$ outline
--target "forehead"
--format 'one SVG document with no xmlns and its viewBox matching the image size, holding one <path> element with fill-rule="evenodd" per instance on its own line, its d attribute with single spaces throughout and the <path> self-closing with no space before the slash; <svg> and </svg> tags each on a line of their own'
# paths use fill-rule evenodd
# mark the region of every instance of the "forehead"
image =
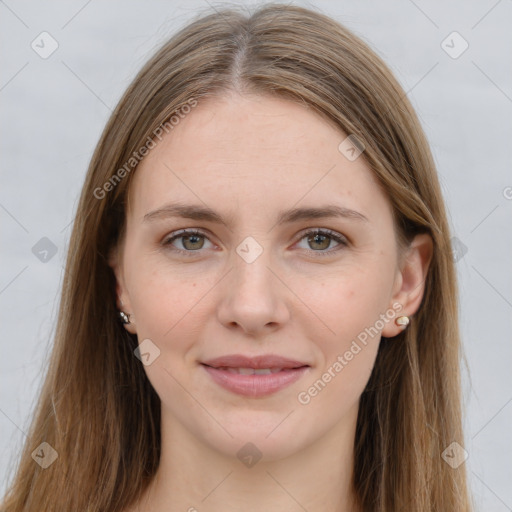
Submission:
<svg viewBox="0 0 512 512">
<path fill-rule="evenodd" d="M 297 203 L 310 206 L 334 201 L 347 208 L 367 211 L 371 215 L 391 215 L 390 205 L 381 190 L 373 173 L 362 158 L 350 160 L 340 151 L 339 146 L 347 137 L 341 130 L 315 113 L 312 109 L 291 101 L 265 96 L 243 96 L 233 95 L 203 100 L 177 123 L 145 157 L 136 170 L 130 187 L 129 210 L 139 218 L 151 210 L 173 200 L 191 203 L 202 202 L 215 209 L 226 212 L 235 210 L 242 216 L 290 207 Z"/>
</svg>

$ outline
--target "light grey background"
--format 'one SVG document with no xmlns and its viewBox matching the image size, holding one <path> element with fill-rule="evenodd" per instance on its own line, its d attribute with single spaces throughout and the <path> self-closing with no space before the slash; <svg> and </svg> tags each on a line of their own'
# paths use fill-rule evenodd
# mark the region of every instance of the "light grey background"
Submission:
<svg viewBox="0 0 512 512">
<path fill-rule="evenodd" d="M 81 0 L 48 2 L 0 0 L 1 73 L 0 77 L 1 125 L 1 166 L 0 213 L 2 261 L 0 268 L 0 314 L 2 330 L 0 369 L 0 494 L 4 490 L 25 436 L 45 370 L 54 331 L 64 260 L 77 199 L 92 152 L 110 113 L 134 75 L 160 43 L 195 14 L 196 10 L 209 7 L 206 1 Z M 479 510 L 487 512 L 512 511 L 512 380 L 511 376 L 512 280 L 512 174 L 510 170 L 512 138 L 510 119 L 512 112 L 512 1 L 354 1 L 302 1 L 295 4 L 315 7 L 339 20 L 372 45 L 395 73 L 417 110 L 432 147 L 454 235 L 458 240 L 457 264 L 461 294 L 460 321 L 471 378 L 464 372 L 466 461 L 472 487 Z M 50 49 L 50 40 L 38 35 L 45 30 L 59 43 L 56 52 L 44 59 L 30 46 L 39 44 L 39 52 Z M 45 236 L 58 248 L 54 257 L 31 249 Z M 464 39 L 470 45 L 458 58 L 453 58 L 464 46 Z M 212 3 L 216 8 L 228 4 Z"/>
</svg>

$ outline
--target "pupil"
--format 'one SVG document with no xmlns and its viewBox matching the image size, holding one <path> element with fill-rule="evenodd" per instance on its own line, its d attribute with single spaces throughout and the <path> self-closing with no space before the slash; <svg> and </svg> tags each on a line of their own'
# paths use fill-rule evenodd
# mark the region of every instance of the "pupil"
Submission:
<svg viewBox="0 0 512 512">
<path fill-rule="evenodd" d="M 316 243 L 322 244 L 322 242 L 328 241 L 328 239 L 329 237 L 324 235 L 318 234 L 317 234 L 313 236 L 313 242 Z M 323 246 L 323 247 L 320 248 L 326 248 L 325 242 Z M 327 242 L 327 247 L 329 244 L 329 242 Z"/>
<path fill-rule="evenodd" d="M 192 245 L 195 243 L 199 242 L 197 241 L 202 237 L 199 235 L 191 235 L 184 237 L 184 246 L 187 248 L 191 248 L 186 245 L 191 241 Z"/>
</svg>

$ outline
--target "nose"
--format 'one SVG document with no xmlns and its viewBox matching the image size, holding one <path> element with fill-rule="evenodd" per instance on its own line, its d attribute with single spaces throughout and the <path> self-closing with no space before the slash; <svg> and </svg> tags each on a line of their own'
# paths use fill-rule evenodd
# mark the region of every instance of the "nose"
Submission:
<svg viewBox="0 0 512 512">
<path fill-rule="evenodd" d="M 261 255 L 252 262 L 248 262 L 238 255 L 234 254 L 233 268 L 222 282 L 221 297 L 217 310 L 218 320 L 228 329 L 241 329 L 244 333 L 256 336 L 263 335 L 281 327 L 288 321 L 290 314 L 286 298 L 288 296 L 286 287 L 279 275 L 279 271 L 271 267 L 272 263 L 267 252 L 263 251 Z"/>
</svg>

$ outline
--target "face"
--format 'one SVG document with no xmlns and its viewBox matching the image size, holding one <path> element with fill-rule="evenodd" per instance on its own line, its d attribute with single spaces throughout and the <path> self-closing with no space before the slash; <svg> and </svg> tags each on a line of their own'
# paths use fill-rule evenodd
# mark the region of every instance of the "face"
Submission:
<svg viewBox="0 0 512 512">
<path fill-rule="evenodd" d="M 198 441 L 232 457 L 249 440 L 269 459 L 281 458 L 301 450 L 356 416 L 360 396 L 373 369 L 381 334 L 392 338 L 402 330 L 393 323 L 405 302 L 390 205 L 362 158 L 349 159 L 338 148 L 347 135 L 304 107 L 282 99 L 232 96 L 201 101 L 141 162 L 131 182 L 125 237 L 111 263 L 117 276 L 119 307 L 133 316 L 128 328 L 144 344 L 145 370 L 162 403 L 162 416 L 168 428 L 183 429 Z M 240 375 L 238 370 L 208 369 L 204 362 L 234 354 L 253 358 L 270 354 L 294 361 L 262 361 L 266 368 L 294 366 L 270 375 Z M 335 206 L 345 215 L 311 215 L 313 209 L 318 210 Z M 190 213 L 199 208 L 212 210 L 215 216 Z M 175 206 L 189 207 L 186 216 L 177 216 Z M 234 367 L 250 367 L 252 360 L 230 363 Z"/>
</svg>

